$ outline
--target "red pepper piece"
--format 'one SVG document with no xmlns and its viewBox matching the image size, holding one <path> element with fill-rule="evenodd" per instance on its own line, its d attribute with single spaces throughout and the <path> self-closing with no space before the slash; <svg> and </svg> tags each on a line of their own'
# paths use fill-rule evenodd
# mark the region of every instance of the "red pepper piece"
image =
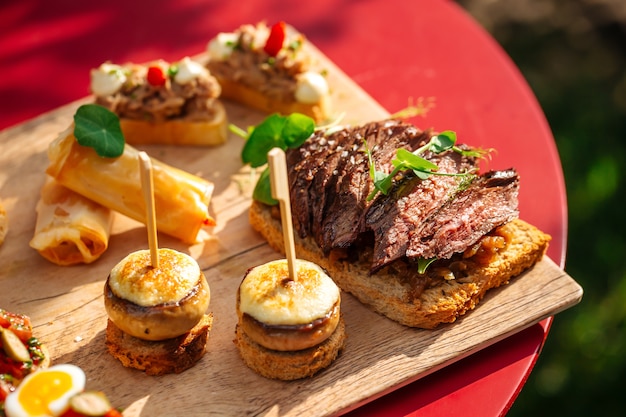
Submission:
<svg viewBox="0 0 626 417">
<path fill-rule="evenodd" d="M 281 21 L 272 26 L 268 38 L 264 47 L 264 51 L 270 56 L 275 57 L 282 48 L 286 35 L 286 26 L 285 22 Z"/>
<path fill-rule="evenodd" d="M 12 313 L 0 308 L 0 326 L 11 329 L 22 341 L 22 342 L 27 343 L 32 336 L 32 327 L 31 322 L 29 317 L 25 315 L 14 313 Z"/>
<path fill-rule="evenodd" d="M 163 86 L 166 81 L 166 76 L 163 70 L 160 66 L 149 66 L 147 74 L 147 80 L 150 85 L 157 86 Z"/>
</svg>

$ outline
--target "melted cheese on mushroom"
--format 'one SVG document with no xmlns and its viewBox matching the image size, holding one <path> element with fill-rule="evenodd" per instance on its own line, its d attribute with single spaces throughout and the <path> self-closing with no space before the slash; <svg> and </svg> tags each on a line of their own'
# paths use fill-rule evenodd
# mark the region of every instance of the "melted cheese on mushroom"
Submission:
<svg viewBox="0 0 626 417">
<path fill-rule="evenodd" d="M 109 279 L 109 286 L 115 295 L 140 306 L 148 307 L 177 302 L 190 293 L 199 282 L 200 270 L 196 261 L 188 255 L 171 249 L 161 248 L 159 252 L 159 268 L 151 268 L 150 250 L 142 250 L 131 253 L 116 265 L 111 271 Z"/>
<path fill-rule="evenodd" d="M 297 275 L 296 280 L 289 280 L 287 261 L 283 259 L 271 262 L 252 268 L 247 274 L 240 286 L 240 310 L 261 322 L 270 325 L 293 325 L 309 323 L 328 314 L 340 297 L 340 292 L 337 286 L 321 267 L 313 263 L 302 260 L 297 260 Z"/>
</svg>

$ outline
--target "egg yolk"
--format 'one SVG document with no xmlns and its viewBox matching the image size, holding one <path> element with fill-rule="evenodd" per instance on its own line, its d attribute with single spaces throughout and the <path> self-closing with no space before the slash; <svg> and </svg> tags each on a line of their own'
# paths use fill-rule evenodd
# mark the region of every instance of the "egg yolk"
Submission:
<svg viewBox="0 0 626 417">
<path fill-rule="evenodd" d="M 60 398 L 72 388 L 72 379 L 70 375 L 64 372 L 56 371 L 49 371 L 34 375 L 26 385 L 21 387 L 18 399 L 25 411 L 32 415 L 45 415 L 50 413 L 49 404 Z"/>
</svg>

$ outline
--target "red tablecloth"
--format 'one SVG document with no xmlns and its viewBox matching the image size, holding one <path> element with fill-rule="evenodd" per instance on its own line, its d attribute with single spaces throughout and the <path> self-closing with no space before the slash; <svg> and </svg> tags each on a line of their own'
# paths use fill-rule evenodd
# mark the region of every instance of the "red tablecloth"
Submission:
<svg viewBox="0 0 626 417">
<path fill-rule="evenodd" d="M 492 168 L 517 167 L 522 179 L 520 202 L 521 216 L 553 236 L 548 254 L 557 264 L 564 265 L 567 219 L 567 211 L 561 166 L 551 133 L 540 107 L 520 73 L 491 37 L 455 4 L 448 1 L 410 1 L 396 0 L 283 2 L 279 0 L 259 0 L 232 2 L 192 0 L 110 1 L 77 2 L 70 0 L 8 0 L 0 4 L 0 128 L 9 127 L 88 94 L 89 70 L 106 60 L 142 62 L 158 58 L 174 60 L 203 51 L 209 39 L 220 31 L 230 31 L 244 23 L 285 20 L 307 35 L 313 43 L 390 112 L 406 107 L 410 99 L 434 97 L 436 105 L 426 117 L 415 120 L 420 126 L 455 130 L 464 142 L 480 146 L 497 144 L 498 153 Z M 549 319 L 353 411 L 354 415 L 485 416 L 503 415 L 514 401 L 533 366 L 549 331 Z"/>
</svg>

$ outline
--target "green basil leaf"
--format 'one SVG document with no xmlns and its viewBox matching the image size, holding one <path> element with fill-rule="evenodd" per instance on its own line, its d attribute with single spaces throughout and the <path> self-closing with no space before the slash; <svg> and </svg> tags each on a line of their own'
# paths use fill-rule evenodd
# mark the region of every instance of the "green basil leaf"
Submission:
<svg viewBox="0 0 626 417">
<path fill-rule="evenodd" d="M 272 114 L 261 123 L 253 129 L 244 145 L 241 156 L 243 162 L 248 163 L 253 167 L 259 167 L 267 163 L 267 154 L 273 147 L 279 147 L 284 150 L 286 148 L 282 136 L 282 132 L 286 122 L 285 118 L 277 114 Z"/>
<path fill-rule="evenodd" d="M 286 147 L 289 148 L 296 148 L 301 146 L 313 133 L 315 129 L 315 123 L 313 119 L 305 115 L 297 113 L 292 113 L 287 118 L 282 131 L 282 138 Z"/>
<path fill-rule="evenodd" d="M 271 191 L 270 172 L 269 167 L 266 167 L 264 171 L 261 174 L 257 182 L 253 191 L 253 199 L 268 205 L 275 205 L 279 202 L 273 198 Z"/>
<path fill-rule="evenodd" d="M 92 147 L 100 157 L 114 158 L 123 154 L 125 143 L 118 116 L 109 110 L 101 106 L 94 104 L 86 104 L 79 107 L 74 116 L 74 134 L 78 143 L 82 146 Z"/>
</svg>

